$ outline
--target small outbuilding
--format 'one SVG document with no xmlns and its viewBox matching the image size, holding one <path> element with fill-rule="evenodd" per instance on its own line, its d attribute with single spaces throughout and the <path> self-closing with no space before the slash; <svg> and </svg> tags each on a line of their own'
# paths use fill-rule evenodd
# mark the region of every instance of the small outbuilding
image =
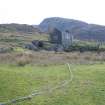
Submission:
<svg viewBox="0 0 105 105">
<path fill-rule="evenodd" d="M 50 36 L 50 41 L 51 43 L 62 44 L 62 32 L 55 28 L 52 28 L 52 30 L 51 28 L 49 32 Z"/>
<path fill-rule="evenodd" d="M 65 47 L 66 48 L 68 48 L 71 44 L 72 46 L 73 40 L 73 36 L 70 32 L 69 30 L 61 31 L 55 28 L 51 29 L 49 33 L 50 35 L 50 40 L 52 43 L 59 44 Z"/>
</svg>

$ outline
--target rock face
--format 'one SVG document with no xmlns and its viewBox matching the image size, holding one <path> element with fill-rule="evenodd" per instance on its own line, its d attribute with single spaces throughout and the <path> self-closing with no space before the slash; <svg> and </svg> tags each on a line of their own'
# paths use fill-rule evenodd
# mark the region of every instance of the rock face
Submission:
<svg viewBox="0 0 105 105">
<path fill-rule="evenodd" d="M 71 19 L 60 18 L 58 17 L 54 17 L 52 18 L 47 18 L 42 21 L 39 26 L 39 27 L 43 32 L 47 32 L 50 27 L 52 27 L 56 28 L 61 31 L 61 30 L 64 31 L 70 29 L 68 30 L 72 30 L 76 28 L 83 27 L 87 26 L 88 24 L 84 22 L 79 21 Z"/>
<path fill-rule="evenodd" d="M 74 37 L 74 38 L 82 40 L 90 40 L 101 41 L 105 41 L 105 26 L 98 25 L 92 24 L 88 24 L 88 23 L 76 20 L 70 19 L 61 18 L 57 17 L 52 17 L 54 18 L 49 18 L 45 19 L 40 23 L 39 27 L 42 32 L 49 32 L 49 28 L 56 28 L 62 32 L 62 31 L 69 30 Z"/>
</svg>

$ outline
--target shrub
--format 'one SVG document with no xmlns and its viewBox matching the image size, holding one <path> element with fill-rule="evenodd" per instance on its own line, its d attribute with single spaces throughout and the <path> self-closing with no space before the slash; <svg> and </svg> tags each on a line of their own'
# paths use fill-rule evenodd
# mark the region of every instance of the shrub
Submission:
<svg viewBox="0 0 105 105">
<path fill-rule="evenodd" d="M 16 59 L 16 62 L 18 66 L 24 66 L 31 63 L 31 58 L 29 56 L 25 55 L 23 55 L 23 56 Z"/>
</svg>

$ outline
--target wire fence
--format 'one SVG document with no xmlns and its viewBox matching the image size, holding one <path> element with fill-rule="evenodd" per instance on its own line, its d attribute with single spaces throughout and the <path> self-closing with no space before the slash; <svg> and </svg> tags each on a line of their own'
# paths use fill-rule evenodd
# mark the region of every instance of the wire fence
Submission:
<svg viewBox="0 0 105 105">
<path fill-rule="evenodd" d="M 69 79 L 64 81 L 63 81 L 54 87 L 48 88 L 50 89 L 45 89 L 41 91 L 42 90 L 33 90 L 35 91 L 30 94 L 26 96 L 15 99 L 10 100 L 6 102 L 0 103 L 0 105 L 8 105 L 15 104 L 19 102 L 25 101 L 26 100 L 30 100 L 34 97 L 37 96 L 42 95 L 48 92 L 52 92 L 57 89 L 59 89 L 66 86 L 67 85 L 71 82 L 72 82 L 73 78 L 73 75 L 70 64 L 69 63 L 65 64 L 67 65 L 69 73 Z"/>
</svg>

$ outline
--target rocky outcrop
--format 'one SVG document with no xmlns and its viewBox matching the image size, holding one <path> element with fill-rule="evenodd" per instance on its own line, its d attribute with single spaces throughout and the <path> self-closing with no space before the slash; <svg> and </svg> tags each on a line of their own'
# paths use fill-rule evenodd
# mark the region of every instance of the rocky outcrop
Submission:
<svg viewBox="0 0 105 105">
<path fill-rule="evenodd" d="M 54 18 L 49 18 L 45 19 L 40 23 L 39 27 L 42 32 L 49 32 L 49 29 L 53 27 L 54 28 L 56 28 L 61 31 L 69 30 L 74 37 L 74 38 L 82 40 L 92 40 L 101 41 L 105 41 L 105 26 L 98 25 L 92 24 L 88 24 L 88 23 L 76 20 L 70 19 L 61 18 L 57 17 L 52 17 Z"/>
</svg>

